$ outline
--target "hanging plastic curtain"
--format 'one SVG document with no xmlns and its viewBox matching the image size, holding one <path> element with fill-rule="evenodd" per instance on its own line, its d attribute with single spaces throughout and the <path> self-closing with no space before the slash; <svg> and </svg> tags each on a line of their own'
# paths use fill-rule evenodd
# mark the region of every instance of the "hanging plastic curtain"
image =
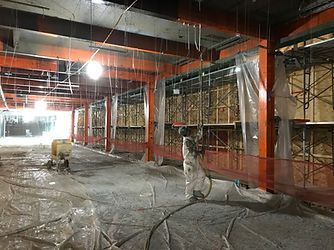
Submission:
<svg viewBox="0 0 334 250">
<path fill-rule="evenodd" d="M 242 128 L 243 139 L 244 149 L 245 154 L 257 156 L 258 154 L 258 104 L 259 100 L 258 96 L 259 92 L 259 72 L 258 61 L 259 63 L 258 55 L 254 53 L 240 53 L 236 58 L 236 69 L 238 90 L 239 102 L 240 117 Z"/>
<path fill-rule="evenodd" d="M 111 132 L 111 141 L 113 142 L 116 138 L 117 121 L 118 111 L 118 95 L 114 95 L 113 97 L 112 95 L 111 110 L 111 127 L 112 125 Z M 115 149 L 115 145 L 116 144 L 112 143 L 111 147 L 111 151 L 112 153 Z"/>
<path fill-rule="evenodd" d="M 147 112 L 149 112 L 148 107 L 148 103 L 147 90 L 148 86 L 146 84 L 143 88 L 143 92 L 142 95 L 143 93 L 144 105 L 144 114 L 145 124 L 145 128 L 149 127 L 148 126 L 149 113 Z"/>
<path fill-rule="evenodd" d="M 5 127 L 5 119 L 3 114 L 0 114 L 0 137 L 5 137 L 5 131 L 4 133 Z"/>
<path fill-rule="evenodd" d="M 89 136 L 93 136 L 93 131 L 92 127 L 93 127 L 92 125 L 93 119 L 92 120 L 93 115 L 93 111 L 95 104 L 93 105 L 89 105 L 88 114 L 88 118 L 89 116 L 88 121 L 89 121 L 88 128 L 88 134 Z"/>
<path fill-rule="evenodd" d="M 284 159 L 289 160 L 292 158 L 291 139 L 291 126 L 290 119 L 293 119 L 295 115 L 297 103 L 295 97 L 291 96 L 289 85 L 287 80 L 283 56 L 277 56 L 275 63 L 275 84 L 273 88 L 273 92 L 275 97 L 275 105 L 276 113 L 280 118 L 278 130 L 278 135 L 275 150 L 275 157 L 278 159 Z M 275 182 L 279 184 L 284 184 L 277 188 L 281 191 L 285 191 L 281 188 L 288 188 L 294 184 L 293 177 L 293 169 L 290 161 L 280 161 L 275 164 Z"/>
<path fill-rule="evenodd" d="M 79 110 L 75 110 L 74 113 L 74 136 L 75 138 L 78 134 L 78 130 L 79 116 Z"/>
<path fill-rule="evenodd" d="M 273 88 L 273 92 L 275 97 L 275 107 L 277 114 L 280 118 L 277 141 L 275 150 L 275 154 L 276 158 L 281 159 L 291 159 L 291 133 L 290 122 L 289 120 L 294 118 L 296 110 L 296 105 L 297 105 L 295 97 L 291 95 L 290 90 L 287 79 L 286 74 L 283 56 L 276 56 L 275 79 L 275 84 Z"/>
<path fill-rule="evenodd" d="M 164 145 L 164 140 L 165 120 L 165 81 L 160 81 L 156 83 L 155 96 L 155 112 L 154 116 L 155 120 L 155 124 L 156 124 L 154 132 L 154 144 L 157 145 Z M 163 161 L 163 157 L 155 156 L 155 162 L 159 165 L 161 165 Z"/>
</svg>

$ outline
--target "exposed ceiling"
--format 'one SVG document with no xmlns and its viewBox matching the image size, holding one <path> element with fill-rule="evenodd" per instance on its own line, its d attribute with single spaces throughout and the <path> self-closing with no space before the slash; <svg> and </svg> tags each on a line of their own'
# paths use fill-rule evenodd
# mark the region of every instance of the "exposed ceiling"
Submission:
<svg viewBox="0 0 334 250">
<path fill-rule="evenodd" d="M 35 98 L 42 97 L 51 102 L 56 101 L 66 107 L 71 108 L 86 102 L 103 98 L 105 95 L 118 93 L 133 89 L 166 76 L 182 72 L 184 65 L 199 64 L 200 55 L 208 63 L 219 59 L 219 50 L 245 41 L 251 36 L 268 36 L 271 26 L 288 23 L 307 13 L 329 5 L 333 1 L 323 0 L 314 1 L 302 0 L 175 0 L 166 1 L 146 0 L 108 0 L 104 1 L 88 0 L 0 0 L 0 38 L 3 43 L 3 48 L 0 54 L 1 78 L 1 87 L 6 100 L 20 106 L 31 106 Z M 89 80 L 84 73 L 84 65 L 91 59 L 98 60 L 104 65 L 105 73 L 99 81 Z M 225 22 L 220 20 L 220 16 L 224 17 Z M 204 21 L 202 26 L 197 20 Z M 222 26 L 230 27 L 224 30 Z"/>
</svg>

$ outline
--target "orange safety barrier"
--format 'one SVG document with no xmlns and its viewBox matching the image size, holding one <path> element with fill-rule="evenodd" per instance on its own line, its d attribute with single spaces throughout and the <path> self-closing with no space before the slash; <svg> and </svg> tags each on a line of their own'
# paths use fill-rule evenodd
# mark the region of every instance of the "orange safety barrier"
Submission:
<svg viewBox="0 0 334 250">
<path fill-rule="evenodd" d="M 257 187 L 259 183 L 259 166 L 261 161 L 265 161 L 274 166 L 274 178 L 267 178 L 275 180 L 268 185 L 274 187 L 274 192 L 287 194 L 304 201 L 317 203 L 334 209 L 334 166 L 324 164 L 302 161 L 267 158 L 261 158 L 257 156 L 246 155 L 239 153 L 225 150 L 227 151 L 206 151 L 201 163 L 204 168 L 208 169 L 220 174 L 224 177 L 231 180 L 239 180 L 249 185 Z M 154 145 L 154 151 L 155 155 L 161 156 L 169 159 L 182 160 L 182 152 L 181 147 L 171 146 L 162 146 Z"/>
<path fill-rule="evenodd" d="M 268 186 L 274 187 L 274 192 L 287 194 L 304 201 L 317 203 L 334 209 L 334 166 L 324 164 L 302 161 L 267 158 L 263 158 L 256 156 L 246 155 L 239 153 L 225 150 L 227 151 L 206 151 L 201 163 L 204 168 L 220 174 L 224 177 L 231 180 L 238 180 L 252 186 L 258 186 L 259 182 L 259 166 L 262 161 L 266 161 L 266 163 L 274 166 L 274 178 L 268 178 L 269 182 L 274 179 Z M 182 161 L 182 146 L 169 146 L 153 145 L 154 155 L 172 159 Z M 144 152 L 146 148 L 146 143 L 141 143 L 118 140 L 112 140 L 111 142 L 118 150 L 130 152 Z M 85 140 L 83 135 L 74 135 L 74 139 L 81 141 Z M 89 141 L 95 141 L 106 139 L 102 137 L 90 137 Z"/>
<path fill-rule="evenodd" d="M 83 142 L 84 140 L 84 136 L 80 134 L 74 134 L 73 137 L 73 139 L 79 142 Z"/>
<path fill-rule="evenodd" d="M 105 140 L 105 137 L 97 136 L 88 136 L 88 143 L 91 144 L 102 141 L 103 140 Z M 74 134 L 73 136 L 73 140 L 74 139 L 79 142 L 83 142 L 85 141 L 85 137 L 82 135 L 78 134 Z"/>
<path fill-rule="evenodd" d="M 117 150 L 131 152 L 144 152 L 146 147 L 146 143 L 140 143 L 128 141 L 116 140 L 111 140 L 111 142 L 115 147 Z"/>
<path fill-rule="evenodd" d="M 259 167 L 260 161 L 265 161 L 274 167 L 274 178 L 267 178 L 275 181 L 268 184 L 274 188 L 273 192 L 284 193 L 304 201 L 318 203 L 328 207 L 334 208 L 334 166 L 323 164 L 302 161 L 267 158 L 262 158 L 255 156 L 245 155 L 234 152 L 226 151 L 215 152 L 213 151 L 206 151 L 203 163 L 203 167 L 214 171 L 221 174 L 226 177 L 232 179 L 237 179 L 251 185 L 258 186 L 259 174 Z"/>
<path fill-rule="evenodd" d="M 163 157 L 171 159 L 183 161 L 182 151 L 182 147 L 159 145 L 155 145 L 153 146 L 154 154 L 157 156 Z"/>
</svg>

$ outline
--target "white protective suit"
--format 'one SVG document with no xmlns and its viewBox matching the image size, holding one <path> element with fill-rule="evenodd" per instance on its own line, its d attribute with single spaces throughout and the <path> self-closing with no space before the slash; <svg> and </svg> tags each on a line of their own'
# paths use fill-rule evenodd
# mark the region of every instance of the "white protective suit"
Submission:
<svg viewBox="0 0 334 250">
<path fill-rule="evenodd" d="M 186 180 L 186 184 L 185 193 L 187 199 L 192 198 L 194 190 L 198 191 L 202 191 L 204 184 L 205 178 L 206 176 L 204 171 L 199 163 L 198 159 L 197 142 L 201 139 L 202 135 L 201 129 L 196 136 L 187 136 L 183 137 L 183 145 L 182 149 L 183 157 L 183 163 L 184 173 Z"/>
</svg>

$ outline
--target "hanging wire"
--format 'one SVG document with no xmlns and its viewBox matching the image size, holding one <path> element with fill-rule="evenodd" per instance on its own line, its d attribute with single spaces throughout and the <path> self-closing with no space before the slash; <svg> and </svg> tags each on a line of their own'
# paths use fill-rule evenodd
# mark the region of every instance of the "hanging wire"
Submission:
<svg viewBox="0 0 334 250">
<path fill-rule="evenodd" d="M 115 24 L 108 34 L 104 40 L 101 45 L 102 46 L 106 43 L 112 34 L 126 12 L 132 8 L 138 1 L 139 0 L 134 0 L 131 5 L 128 6 L 121 14 L 117 20 Z M 88 61 L 87 61 L 74 73 L 72 74 L 77 74 L 81 72 L 81 71 L 89 62 L 93 60 L 95 56 L 99 53 L 101 49 L 99 47 L 92 55 Z M 59 85 L 59 82 L 53 89 L 49 91 L 49 92 L 46 96 L 50 95 Z M 68 76 L 66 79 L 61 82 L 62 83 L 66 82 L 68 80 Z"/>
</svg>

